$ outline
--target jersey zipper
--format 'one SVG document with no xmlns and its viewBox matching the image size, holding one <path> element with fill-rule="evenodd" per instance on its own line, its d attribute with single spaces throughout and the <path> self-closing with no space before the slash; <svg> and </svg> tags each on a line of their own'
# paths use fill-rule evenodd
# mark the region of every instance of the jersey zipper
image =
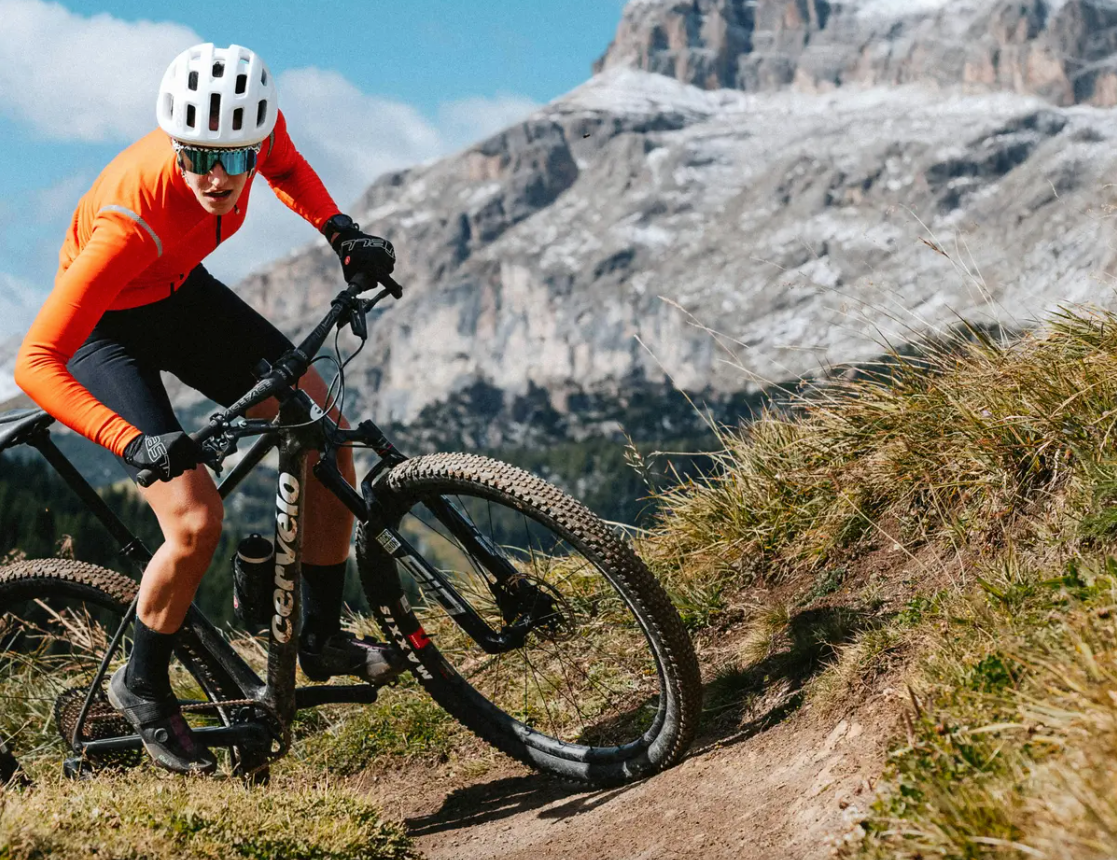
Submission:
<svg viewBox="0 0 1117 860">
<path fill-rule="evenodd" d="M 216 243 L 215 247 L 220 245 L 222 240 L 221 219 L 222 216 L 216 216 Z"/>
</svg>

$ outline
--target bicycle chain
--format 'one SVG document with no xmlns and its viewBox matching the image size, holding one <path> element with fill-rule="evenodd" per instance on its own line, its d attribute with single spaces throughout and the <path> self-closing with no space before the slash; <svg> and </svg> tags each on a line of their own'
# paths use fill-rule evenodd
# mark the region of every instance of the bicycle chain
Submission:
<svg viewBox="0 0 1117 860">
<path fill-rule="evenodd" d="M 226 707 L 258 707 L 272 715 L 269 708 L 258 700 L 252 699 L 240 699 L 238 700 L 226 700 L 214 702 L 194 703 L 186 703 L 180 704 L 180 710 L 184 712 L 201 712 Z M 116 718 L 120 719 L 122 715 L 114 709 L 110 712 L 102 711 L 95 713 L 93 709 L 86 715 L 86 722 L 94 722 Z"/>
</svg>

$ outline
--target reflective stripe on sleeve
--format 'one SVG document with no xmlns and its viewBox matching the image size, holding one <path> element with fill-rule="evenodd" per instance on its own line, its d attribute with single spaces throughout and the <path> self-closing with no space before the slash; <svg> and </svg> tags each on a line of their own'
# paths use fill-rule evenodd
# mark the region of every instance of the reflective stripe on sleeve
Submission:
<svg viewBox="0 0 1117 860">
<path fill-rule="evenodd" d="M 158 254 L 161 258 L 163 251 L 163 246 L 159 237 L 148 223 L 139 215 L 126 207 L 118 205 L 107 205 L 98 210 L 98 215 L 104 212 L 114 212 L 122 214 L 130 218 L 146 231 L 153 240 L 156 246 Z"/>
</svg>

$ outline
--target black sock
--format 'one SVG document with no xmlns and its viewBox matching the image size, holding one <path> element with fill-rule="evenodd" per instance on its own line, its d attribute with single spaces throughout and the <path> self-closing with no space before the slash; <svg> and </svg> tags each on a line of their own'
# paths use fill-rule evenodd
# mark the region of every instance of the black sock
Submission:
<svg viewBox="0 0 1117 860">
<path fill-rule="evenodd" d="M 171 695 L 171 688 L 169 680 L 169 664 L 176 634 L 166 634 L 155 631 L 145 625 L 137 616 L 134 626 L 134 644 L 125 675 L 125 681 L 130 691 L 145 698 L 162 699 Z"/>
<path fill-rule="evenodd" d="M 303 563 L 302 568 L 303 625 L 302 641 L 309 644 L 325 639 L 339 631 L 347 562 L 332 565 L 314 565 Z"/>
</svg>

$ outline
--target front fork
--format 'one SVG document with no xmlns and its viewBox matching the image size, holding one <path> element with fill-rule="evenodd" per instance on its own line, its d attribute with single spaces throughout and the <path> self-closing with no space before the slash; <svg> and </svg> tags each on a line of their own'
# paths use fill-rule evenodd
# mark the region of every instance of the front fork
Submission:
<svg viewBox="0 0 1117 860">
<path fill-rule="evenodd" d="M 486 581 L 506 620 L 500 631 L 495 630 L 459 593 L 445 573 L 429 563 L 391 523 L 398 521 L 404 512 L 395 510 L 390 500 L 386 503 L 380 499 L 377 490 L 387 470 L 375 469 L 362 484 L 368 516 L 365 531 L 397 565 L 407 570 L 429 599 L 435 600 L 452 620 L 488 654 L 500 654 L 522 647 L 535 619 L 532 612 L 526 613 L 526 623 L 511 624 L 512 618 L 521 614 L 508 610 L 509 605 L 539 607 L 548 600 L 534 585 L 523 577 L 499 550 L 447 501 L 440 499 L 423 504 L 450 532 L 466 552 L 483 562 Z"/>
</svg>

